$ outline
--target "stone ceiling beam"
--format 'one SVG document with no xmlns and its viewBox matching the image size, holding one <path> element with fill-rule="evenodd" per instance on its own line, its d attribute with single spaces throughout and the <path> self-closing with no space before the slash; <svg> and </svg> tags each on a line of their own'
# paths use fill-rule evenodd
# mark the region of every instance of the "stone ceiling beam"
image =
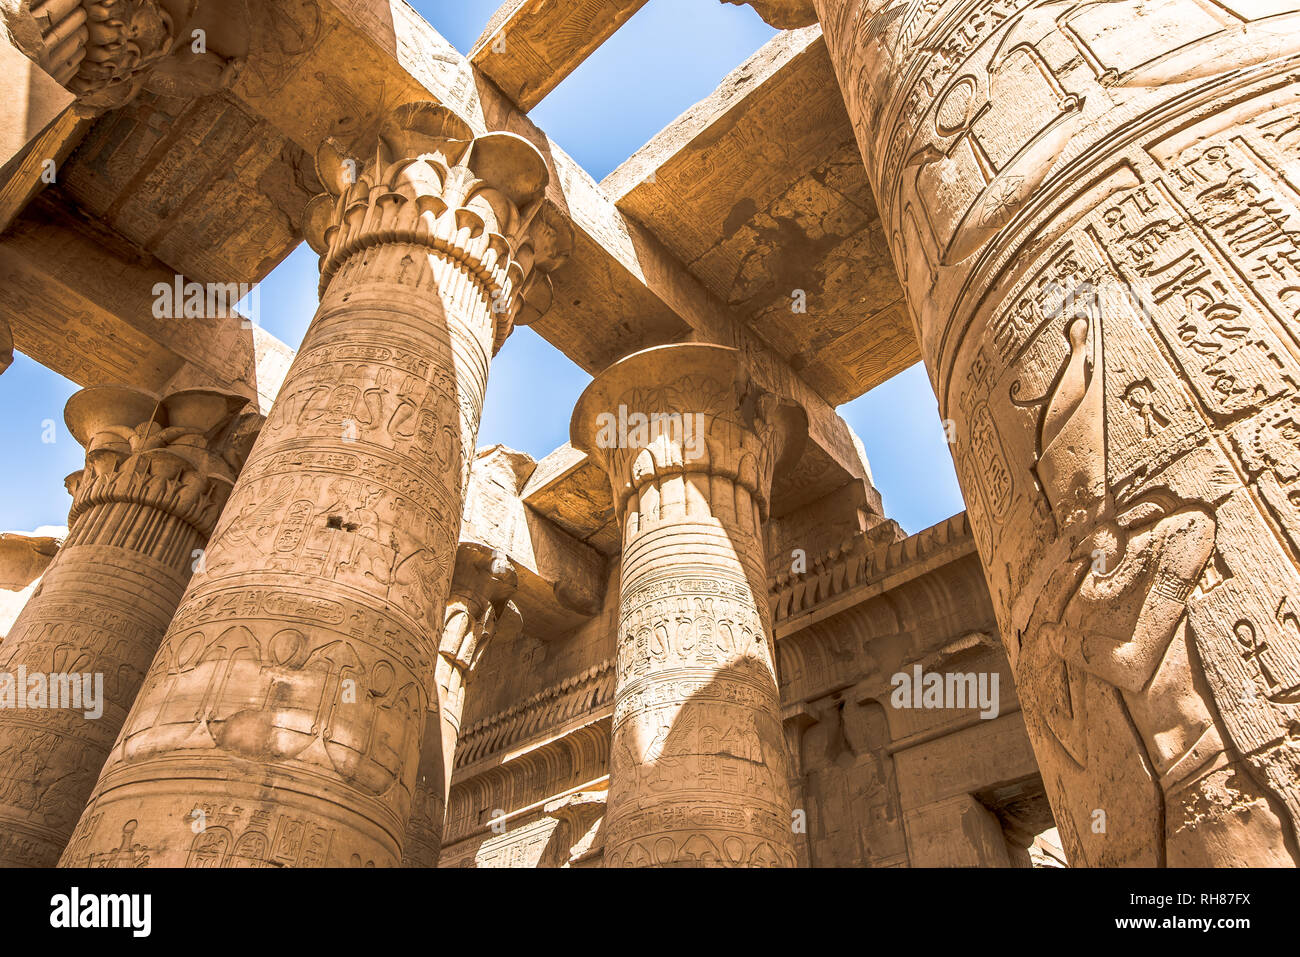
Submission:
<svg viewBox="0 0 1300 957">
<path fill-rule="evenodd" d="M 507 0 L 493 16 L 483 34 L 470 52 L 470 59 L 523 112 L 529 112 L 644 5 L 647 0 L 582 0 L 578 2 L 556 3 L 551 0 Z"/>
<path fill-rule="evenodd" d="M 70 213 L 56 186 L 29 205 L 0 239 L 0 317 L 11 325 L 15 348 L 81 386 L 120 383 L 158 392 L 198 386 L 217 386 L 258 398 L 262 412 L 268 411 L 293 351 L 260 328 L 245 327 L 243 318 L 155 317 L 155 286 L 160 283 L 175 287 L 175 272 L 106 228 Z"/>
<path fill-rule="evenodd" d="M 529 455 L 498 445 L 479 451 L 474 459 L 459 540 L 478 543 L 508 555 L 519 576 L 513 599 L 522 614 L 526 633 L 540 640 L 552 640 L 568 635 L 599 611 L 608 583 L 606 555 L 526 504 L 520 493 L 538 465 Z"/>
<path fill-rule="evenodd" d="M 286 3 L 248 5 L 248 56 L 227 90 L 190 101 L 145 93 L 99 120 L 70 159 L 61 186 L 87 214 L 105 220 L 124 237 L 184 277 L 201 282 L 258 281 L 298 244 L 306 200 L 319 186 L 309 166 L 321 143 L 328 140 L 340 154 L 366 160 L 380 118 L 402 103 L 433 98 L 454 110 L 477 134 L 504 129 L 523 135 L 541 149 L 553 171 L 542 214 L 571 222 L 575 233 L 573 256 L 553 276 L 555 300 L 536 330 L 593 375 L 632 351 L 691 338 L 741 348 L 760 386 L 798 401 L 809 413 L 811 442 L 795 476 L 801 494 L 817 496 L 867 472 L 851 431 L 822 396 L 697 279 L 652 233 L 618 210 L 599 185 L 510 102 L 497 87 L 406 4 L 392 0 L 295 0 Z M 778 510 L 789 494 L 779 481 L 772 500 Z M 117 323 L 137 322 L 118 313 Z"/>
<path fill-rule="evenodd" d="M 819 26 L 780 33 L 723 81 L 716 91 L 673 122 L 600 184 L 622 212 L 642 224 L 717 299 L 727 305 L 834 406 L 853 399 L 920 360 L 915 336 L 872 193 Z"/>
<path fill-rule="evenodd" d="M 0 231 L 7 228 L 17 214 L 43 185 L 42 174 L 46 172 L 46 159 L 53 159 L 57 168 L 91 125 L 72 110 L 73 96 L 18 48 L 0 28 L 0 71 L 6 78 L 7 93 L 0 105 Z"/>
<path fill-rule="evenodd" d="M 249 61 L 229 92 L 245 110 L 266 120 L 309 154 L 328 137 L 345 153 L 362 154 L 377 117 L 401 102 L 433 97 L 458 113 L 477 134 L 504 129 L 527 138 L 541 149 L 552 171 L 543 214 L 569 221 L 575 230 L 575 245 L 570 259 L 552 274 L 556 300 L 535 329 L 588 372 L 594 374 L 631 351 L 691 338 L 741 348 L 760 386 L 794 399 L 808 410 L 811 442 L 795 476 L 801 493 L 815 497 L 867 473 L 860 447 L 832 406 L 778 354 L 728 311 L 649 231 L 621 212 L 588 174 L 507 99 L 491 81 L 408 5 L 391 0 L 303 0 L 296 5 L 279 5 L 256 37 Z M 784 508 L 789 492 L 780 480 L 773 494 L 773 508 Z"/>
<path fill-rule="evenodd" d="M 809 414 L 809 449 L 797 467 L 799 489 L 812 500 L 849 480 L 868 476 L 861 449 L 833 406 L 772 347 L 752 331 L 651 232 L 619 209 L 596 181 L 522 113 L 466 58 L 460 55 L 437 31 L 407 5 L 366 0 L 331 0 L 320 9 L 338 17 L 321 48 L 329 47 L 336 35 L 354 57 L 379 67 L 383 56 L 390 58 L 391 85 L 378 82 L 375 71 L 356 72 L 356 79 L 368 78 L 371 86 L 353 90 L 353 114 L 359 123 L 365 121 L 367 101 L 385 94 L 396 100 L 402 81 L 418 82 L 423 97 L 431 94 L 455 110 L 478 132 L 502 128 L 526 137 L 541 149 L 553 169 L 547 196 L 548 213 L 567 219 L 574 227 L 575 245 L 571 259 L 552 274 L 556 302 L 536 325 L 536 331 L 592 375 L 633 351 L 676 341 L 697 340 L 732 346 L 743 351 L 759 385 L 802 404 Z M 294 98 L 295 121 L 308 126 L 319 81 L 314 79 Z M 773 492 L 773 509 L 786 509 L 791 492 L 780 480 Z M 272 117 L 286 102 L 263 114 Z M 311 137 L 297 140 L 305 148 Z"/>
</svg>

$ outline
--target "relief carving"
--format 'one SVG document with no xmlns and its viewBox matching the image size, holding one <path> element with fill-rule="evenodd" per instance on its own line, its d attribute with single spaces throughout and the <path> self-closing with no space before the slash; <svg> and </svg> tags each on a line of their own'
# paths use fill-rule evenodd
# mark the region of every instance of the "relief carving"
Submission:
<svg viewBox="0 0 1300 957">
<path fill-rule="evenodd" d="M 180 826 L 203 800 L 237 794 L 245 828 L 250 815 L 275 812 L 333 834 L 308 860 L 322 866 L 395 866 L 403 860 L 413 800 L 422 813 L 433 805 L 418 789 L 422 753 L 442 743 L 426 732 L 444 661 L 474 660 L 474 648 L 459 646 L 442 655 L 443 611 L 451 583 L 463 501 L 490 361 L 516 321 L 530 321 L 539 298 L 526 295 L 566 253 L 565 236 L 548 225 L 532 228 L 549 175 L 540 153 L 524 139 L 505 132 L 476 137 L 444 107 L 417 101 L 379 118 L 373 156 L 364 161 L 343 154 L 328 140 L 317 154 L 317 175 L 328 189 L 306 211 L 306 237 L 321 257 L 321 304 L 213 538 L 206 569 L 183 600 L 86 816 L 100 815 L 66 860 L 76 864 L 101 851 L 129 812 L 149 833 L 152 865 L 182 866 L 232 855 L 242 832 L 232 827 L 229 850 L 218 840 L 193 857 L 189 829 Z M 241 785 L 249 761 L 262 767 L 262 784 Z M 139 781 L 141 767 L 149 767 L 153 785 Z M 159 779 L 178 782 L 174 789 L 157 789 Z"/>
<path fill-rule="evenodd" d="M 1300 860 L 1294 679 L 1300 651 L 1291 605 L 1298 583 L 1292 413 L 1299 377 L 1295 96 L 1300 8 L 1286 1 L 1116 0 L 1083 3 L 1018 0 L 813 0 L 893 247 L 942 414 L 955 423 L 954 459 L 1047 790 L 1072 861 L 1085 864 L 1288 864 Z"/>
<path fill-rule="evenodd" d="M 796 457 L 806 423 L 799 412 L 752 388 L 734 349 L 690 343 L 637 352 L 601 373 L 580 399 L 572 421 L 573 443 L 598 458 L 609 475 L 624 539 L 608 808 L 604 825 L 606 866 L 795 866 L 788 761 L 779 713 L 770 607 L 766 601 L 764 521 L 774 472 L 782 460 Z M 622 436 L 600 426 L 630 410 L 661 426 Z"/>
</svg>

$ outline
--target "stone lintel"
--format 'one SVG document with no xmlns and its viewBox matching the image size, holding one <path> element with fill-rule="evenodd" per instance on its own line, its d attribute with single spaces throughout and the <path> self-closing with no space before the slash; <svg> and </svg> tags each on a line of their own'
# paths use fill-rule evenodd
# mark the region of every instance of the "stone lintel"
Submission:
<svg viewBox="0 0 1300 957">
<path fill-rule="evenodd" d="M 374 0 L 327 0 L 323 2 L 249 8 L 256 21 L 245 65 L 229 89 L 192 101 L 145 94 L 98 119 L 60 177 L 60 203 L 84 209 L 169 268 L 199 282 L 258 281 L 289 253 L 301 235 L 306 201 L 319 189 L 308 159 L 326 139 L 341 153 L 367 157 L 379 122 L 397 104 L 433 97 L 455 111 L 478 135 L 494 129 L 515 132 L 539 146 L 552 170 L 543 213 L 573 223 L 575 244 L 569 261 L 553 273 L 554 303 L 536 325 L 537 331 L 592 374 L 626 355 L 651 346 L 692 339 L 738 347 L 763 388 L 790 398 L 808 411 L 810 440 L 799 474 L 803 488 L 822 493 L 868 473 L 847 426 L 824 398 L 647 229 L 622 212 L 589 176 L 409 6 Z M 141 321 L 131 307 L 100 302 L 105 322 L 130 328 Z M 137 350 L 167 367 L 168 337 L 137 343 Z M 57 342 L 32 347 L 34 359 L 58 368 Z M 64 295 L 91 296 L 83 285 L 41 275 L 26 281 L 69 285 Z M 156 388 L 176 370 L 154 370 L 133 381 Z M 250 352 L 222 346 L 238 360 Z M 234 378 L 214 376 L 216 384 L 233 386 Z M 773 504 L 780 508 L 783 491 L 776 489 Z"/>
<path fill-rule="evenodd" d="M 642 224 L 718 300 L 725 303 L 832 405 L 848 402 L 919 360 L 920 354 L 876 206 L 819 26 L 779 34 L 725 79 L 716 91 L 673 122 L 603 181 L 601 187 L 622 212 Z"/>
<path fill-rule="evenodd" d="M 57 189 L 51 189 L 29 205 L 0 239 L 0 303 L 14 333 L 14 347 L 81 386 L 121 382 L 154 391 L 201 386 L 227 388 L 258 399 L 261 411 L 267 412 L 292 355 L 288 347 L 241 317 L 201 318 L 155 316 L 156 287 L 161 283 L 174 289 L 179 276 L 169 267 L 99 223 L 78 216 L 60 201 Z"/>
<path fill-rule="evenodd" d="M 53 159 L 57 167 L 90 125 L 71 109 L 73 96 L 18 48 L 4 31 L 0 29 L 0 73 L 6 77 L 6 95 L 0 105 L 0 230 L 6 228 L 16 214 L 42 186 L 41 175 L 45 170 L 45 159 Z"/>
<path fill-rule="evenodd" d="M 57 553 L 60 539 L 49 536 L 33 536 L 14 532 L 0 533 L 0 589 L 13 592 L 23 590 L 41 575 Z"/>
<path fill-rule="evenodd" d="M 546 205 L 573 225 L 575 244 L 569 260 L 551 274 L 556 296 L 552 307 L 535 325 L 536 331 L 593 375 L 626 355 L 644 348 L 689 339 L 734 346 L 743 352 L 758 384 L 801 405 L 809 416 L 809 439 L 801 472 L 805 485 L 827 492 L 867 471 L 847 425 L 819 393 L 686 268 L 654 234 L 624 213 L 590 176 L 411 8 L 368 0 L 333 0 L 325 6 L 340 19 L 321 48 L 346 40 L 350 57 L 366 60 L 389 75 L 389 82 L 354 91 L 350 105 L 330 103 L 358 119 L 349 127 L 366 123 L 368 99 L 434 96 L 455 110 L 478 133 L 493 129 L 507 129 L 535 142 L 552 167 Z M 295 105 L 293 123 L 305 123 L 315 114 L 318 132 L 327 119 L 309 75 L 300 81 L 301 71 L 287 81 L 304 83 Z M 306 149 L 311 139 L 282 126 L 283 131 Z M 773 508 L 779 508 L 783 489 L 773 491 Z M 288 97 L 287 91 L 275 97 L 278 104 Z M 419 91 L 404 95 L 413 84 Z"/>
<path fill-rule="evenodd" d="M 506 0 L 493 16 L 469 55 L 470 60 L 524 113 L 530 111 L 643 6 L 647 0 L 584 0 L 580 3 L 555 3 L 550 0 Z"/>
<path fill-rule="evenodd" d="M 618 556 L 621 550 L 621 538 L 614 512 L 608 477 L 602 467 L 585 453 L 567 443 L 540 460 L 519 494 L 523 503 L 551 521 L 576 539 L 589 545 L 606 556 Z"/>
</svg>

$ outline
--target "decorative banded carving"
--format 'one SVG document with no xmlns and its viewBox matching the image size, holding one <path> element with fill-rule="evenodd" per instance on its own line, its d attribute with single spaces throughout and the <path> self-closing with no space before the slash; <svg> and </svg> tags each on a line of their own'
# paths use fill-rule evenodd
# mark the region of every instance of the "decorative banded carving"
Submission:
<svg viewBox="0 0 1300 957">
<path fill-rule="evenodd" d="M 189 865 L 195 837 L 185 823 L 197 802 L 237 799 L 239 818 L 232 830 L 254 828 L 254 815 L 285 814 L 322 837 L 311 864 L 396 866 L 403 856 L 436 684 L 462 507 L 492 353 L 526 308 L 519 305 L 538 255 L 532 230 L 549 175 L 537 148 L 511 133 L 475 137 L 453 113 L 432 103 L 410 103 L 382 118 L 372 158 L 354 162 L 327 143 L 316 154 L 318 179 L 331 191 L 310 205 L 306 233 L 322 259 L 321 303 L 213 538 L 206 575 L 187 593 L 65 862 L 82 863 L 113 845 L 126 822 L 136 819 L 152 865 Z M 177 700 L 204 702 L 178 711 Z"/>
<path fill-rule="evenodd" d="M 608 775 L 610 754 L 610 725 L 606 718 L 575 729 L 513 758 L 509 761 L 456 781 L 449 798 L 445 842 L 452 851 L 440 866 L 456 866 L 461 860 L 465 841 L 482 843 L 492 839 L 494 822 L 504 822 L 509 829 L 537 806 L 571 790 L 596 786 Z"/>
<path fill-rule="evenodd" d="M 101 768 L 133 702 L 193 570 L 203 568 L 203 549 L 262 421 L 245 397 L 208 390 L 189 390 L 162 397 L 124 387 L 102 386 L 81 390 L 68 401 L 65 416 L 71 434 L 86 448 L 86 467 L 67 479 L 73 498 L 67 537 L 0 648 L 0 681 L 9 681 L 13 694 L 28 695 L 29 687 L 13 687 L 20 675 L 42 675 L 49 682 L 77 680 L 83 692 L 81 709 L 50 700 L 41 708 L 19 708 L 8 697 L 0 711 L 0 830 L 14 837 L 0 849 L 0 864 L 53 866 L 64 849 Z M 92 713 L 84 695 L 97 686 L 103 695 Z"/>
<path fill-rule="evenodd" d="M 412 103 L 398 109 L 380 133 L 376 155 L 364 168 L 327 142 L 317 155 L 318 173 L 332 193 L 318 197 L 307 211 L 306 237 L 321 257 L 321 291 L 349 258 L 379 245 L 401 244 L 434 250 L 449 261 L 448 267 L 468 274 L 462 279 L 478 286 L 492 303 L 494 316 L 493 354 L 498 351 L 515 325 L 530 325 L 550 307 L 553 291 L 548 273 L 567 258 L 572 248 L 571 227 L 547 216 L 538 201 L 550 176 L 533 144 L 512 133 L 492 133 L 474 139 L 469 126 L 448 110 L 429 103 Z"/>
<path fill-rule="evenodd" d="M 612 866 L 794 866 L 790 789 L 774 668 L 770 611 L 766 599 L 764 525 L 773 474 L 781 458 L 797 456 L 806 426 L 801 412 L 754 388 L 734 348 L 684 343 L 647 350 L 622 360 L 598 376 L 580 398 L 572 420 L 572 442 L 603 464 L 610 479 L 624 537 L 605 864 Z"/>
<path fill-rule="evenodd" d="M 582 672 L 533 695 L 516 705 L 476 722 L 463 730 L 455 757 L 455 766 L 458 770 L 487 759 L 507 749 L 526 743 L 556 727 L 584 717 L 598 715 L 612 708 L 615 686 L 614 659 L 608 659 L 586 669 Z"/>
</svg>

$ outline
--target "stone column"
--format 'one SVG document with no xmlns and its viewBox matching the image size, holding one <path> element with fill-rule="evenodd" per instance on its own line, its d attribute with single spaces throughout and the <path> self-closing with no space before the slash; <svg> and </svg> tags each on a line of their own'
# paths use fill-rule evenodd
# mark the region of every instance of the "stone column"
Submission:
<svg viewBox="0 0 1300 957">
<path fill-rule="evenodd" d="M 192 0 L 184 4 L 158 0 L 0 0 L 0 28 L 27 57 L 76 97 L 76 110 L 86 117 L 123 106 L 145 88 L 164 95 L 198 96 L 216 92 L 232 82 L 246 54 L 250 27 L 243 7 L 220 0 Z M 197 49 L 195 28 L 202 30 L 203 49 Z"/>
<path fill-rule="evenodd" d="M 220 392 L 191 389 L 162 398 L 125 387 L 101 386 L 82 390 L 71 398 L 64 413 L 71 434 L 87 449 L 86 467 L 66 480 L 73 497 L 67 538 L 0 647 L 0 866 L 53 866 L 66 845 L 194 569 L 202 567 L 202 550 L 227 498 L 261 416 L 240 413 L 248 399 Z"/>
<path fill-rule="evenodd" d="M 402 856 L 460 527 L 462 503 L 491 358 L 511 328 L 544 294 L 554 235 L 532 221 L 548 179 L 545 161 L 528 141 L 503 132 L 474 139 L 468 127 L 442 106 L 414 102 L 384 119 L 374 155 L 367 163 L 321 149 L 316 167 L 334 194 L 318 198 L 308 212 L 308 239 L 321 255 L 321 303 L 211 543 L 205 575 L 188 591 L 63 863 L 120 862 L 128 842 L 153 865 L 279 866 L 398 865 Z"/>
<path fill-rule="evenodd" d="M 609 866 L 794 866 L 795 860 L 790 793 L 775 671 L 763 528 L 773 472 L 779 455 L 797 454 L 807 425 L 801 414 L 760 392 L 747 380 L 736 349 L 695 343 L 657 347 L 627 357 L 601 373 L 581 396 L 571 422 L 572 442 L 606 467 L 624 537 L 605 863 Z"/>
<path fill-rule="evenodd" d="M 403 866 L 432 867 L 437 865 L 462 715 L 466 685 L 486 646 L 498 632 L 517 633 L 522 622 L 516 606 L 508 600 L 517 588 L 517 573 L 505 554 L 478 543 L 460 542 L 445 617 L 435 670 L 436 695 L 432 695 L 426 721 L 411 818 L 408 824 Z"/>
<path fill-rule="evenodd" d="M 1157 0 L 1044 4 L 1013 0 L 778 0 L 767 10 L 787 26 L 820 20 L 916 324 L 921 350 L 944 417 L 954 423 L 954 458 L 1035 750 L 1071 863 L 1097 865 L 1294 865 L 1300 857 L 1300 171 L 1300 2 Z"/>
</svg>

